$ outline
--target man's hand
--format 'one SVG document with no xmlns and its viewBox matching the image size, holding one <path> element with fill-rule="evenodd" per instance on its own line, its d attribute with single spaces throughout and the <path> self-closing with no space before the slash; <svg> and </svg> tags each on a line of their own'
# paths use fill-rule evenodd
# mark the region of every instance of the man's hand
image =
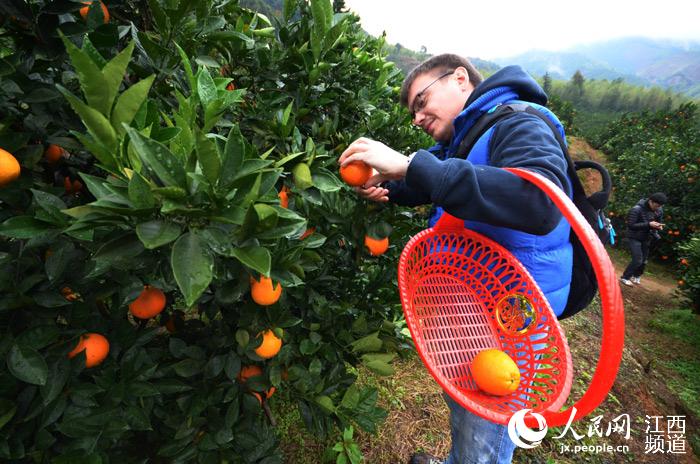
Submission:
<svg viewBox="0 0 700 464">
<path fill-rule="evenodd" d="M 380 186 L 371 186 L 367 188 L 361 187 L 353 187 L 353 190 L 361 197 L 368 200 L 379 202 L 388 202 L 389 200 L 388 196 L 389 192 L 388 190 Z"/>
<path fill-rule="evenodd" d="M 650 228 L 657 230 L 663 230 L 663 228 L 665 225 L 665 224 L 654 221 L 649 222 Z"/>
<path fill-rule="evenodd" d="M 387 180 L 395 180 L 403 178 L 406 174 L 408 163 L 408 157 L 379 142 L 363 137 L 356 140 L 343 152 L 338 161 L 343 166 L 354 161 L 361 161 L 371 166 L 377 172 L 364 184 L 365 190 L 376 186 L 380 183 Z M 356 191 L 361 195 L 369 199 L 375 199 L 371 197 L 380 198 L 386 194 L 380 194 L 376 191 L 360 193 L 357 188 Z M 387 190 L 379 188 L 379 190 Z"/>
</svg>

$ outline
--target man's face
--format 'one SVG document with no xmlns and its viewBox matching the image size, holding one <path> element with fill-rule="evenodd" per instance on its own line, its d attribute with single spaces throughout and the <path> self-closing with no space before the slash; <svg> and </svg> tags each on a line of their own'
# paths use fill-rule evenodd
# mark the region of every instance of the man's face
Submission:
<svg viewBox="0 0 700 464">
<path fill-rule="evenodd" d="M 436 141 L 447 142 L 452 138 L 454 130 L 453 123 L 454 118 L 461 112 L 473 88 L 469 81 L 465 68 L 457 68 L 453 73 L 432 72 L 418 76 L 411 84 L 408 95 L 409 110 L 414 114 L 413 123 L 420 127 Z"/>
<path fill-rule="evenodd" d="M 649 206 L 652 211 L 657 211 L 660 207 L 661 209 L 662 204 L 658 203 L 653 200 L 648 200 Z"/>
</svg>

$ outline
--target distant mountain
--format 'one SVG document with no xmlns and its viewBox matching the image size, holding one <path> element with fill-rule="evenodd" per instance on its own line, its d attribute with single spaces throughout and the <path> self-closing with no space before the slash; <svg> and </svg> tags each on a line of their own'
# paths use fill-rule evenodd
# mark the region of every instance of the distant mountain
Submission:
<svg viewBox="0 0 700 464">
<path fill-rule="evenodd" d="M 532 75 L 541 76 L 548 72 L 553 78 L 568 80 L 579 69 L 586 79 L 611 79 L 622 78 L 629 83 L 649 86 L 656 85 L 696 98 L 700 98 L 700 42 L 687 42 L 641 38 L 624 38 L 578 46 L 562 52 L 530 51 L 510 58 L 493 60 L 500 65 L 518 64 L 524 67 Z"/>
</svg>

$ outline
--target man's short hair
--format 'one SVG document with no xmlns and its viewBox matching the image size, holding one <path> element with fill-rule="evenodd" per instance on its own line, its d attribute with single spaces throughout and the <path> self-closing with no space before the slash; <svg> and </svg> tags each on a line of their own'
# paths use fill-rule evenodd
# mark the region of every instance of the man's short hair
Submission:
<svg viewBox="0 0 700 464">
<path fill-rule="evenodd" d="M 426 74 L 432 74 L 436 75 L 445 73 L 460 67 L 464 67 L 467 71 L 470 83 L 475 87 L 483 81 L 483 77 L 470 61 L 466 58 L 455 54 L 440 54 L 432 57 L 426 60 L 411 70 L 406 77 L 402 85 L 400 99 L 400 103 L 404 106 L 408 106 L 408 96 L 409 88 L 417 77 Z"/>
<path fill-rule="evenodd" d="M 650 195 L 648 199 L 655 202 L 656 203 L 663 205 L 667 202 L 667 197 L 664 193 L 660 192 L 657 192 Z"/>
</svg>

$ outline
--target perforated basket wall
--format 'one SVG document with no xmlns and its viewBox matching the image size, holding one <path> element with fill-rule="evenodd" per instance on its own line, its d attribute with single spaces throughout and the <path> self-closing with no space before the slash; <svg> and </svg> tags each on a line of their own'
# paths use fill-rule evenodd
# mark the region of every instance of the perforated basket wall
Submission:
<svg viewBox="0 0 700 464">
<path fill-rule="evenodd" d="M 602 315 L 602 333 L 599 359 L 587 390 L 570 408 L 559 411 L 568 396 L 572 381 L 572 361 L 563 332 L 547 301 L 526 270 L 507 250 L 485 237 L 464 229 L 464 222 L 444 213 L 434 228 L 423 231 L 410 240 L 404 249 L 399 262 L 399 289 L 405 316 L 418 351 L 428 370 L 448 394 L 462 406 L 491 421 L 505 424 L 515 411 L 528 408 L 543 415 L 549 427 L 560 426 L 588 415 L 605 399 L 616 378 L 624 346 L 624 307 L 615 269 L 597 235 L 566 194 L 549 180 L 534 172 L 516 168 L 504 169 L 532 183 L 542 190 L 563 214 L 586 251 L 597 279 Z M 469 367 L 475 355 L 484 348 L 498 348 L 508 353 L 518 364 L 522 378 L 519 388 L 510 395 L 501 397 L 487 395 L 476 389 Z M 539 419 L 531 415 L 524 418 L 528 427 L 539 427 Z"/>
<path fill-rule="evenodd" d="M 447 393 L 463 406 L 492 421 L 505 423 L 516 410 L 528 408 L 535 411 L 558 410 L 567 398 L 571 385 L 572 375 L 571 358 L 564 334 L 546 299 L 521 263 L 502 247 L 484 236 L 463 228 L 450 230 L 429 229 L 416 235 L 405 247 L 399 268 L 399 283 L 405 316 L 419 353 L 430 372 Z M 494 396 L 482 393 L 473 381 L 470 366 L 475 355 L 487 348 L 501 349 L 513 358 L 521 371 L 521 380 L 517 390 L 507 396 Z"/>
</svg>

